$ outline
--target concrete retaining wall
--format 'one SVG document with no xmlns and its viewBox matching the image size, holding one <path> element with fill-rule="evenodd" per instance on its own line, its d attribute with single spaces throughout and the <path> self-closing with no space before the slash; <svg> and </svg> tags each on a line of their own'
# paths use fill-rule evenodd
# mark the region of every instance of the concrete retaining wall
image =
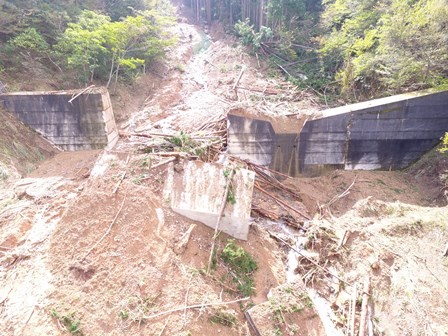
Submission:
<svg viewBox="0 0 448 336">
<path fill-rule="evenodd" d="M 100 149 L 114 146 L 118 138 L 118 134 L 109 95 L 105 88 L 90 90 L 82 94 L 71 102 L 68 102 L 80 92 L 78 91 L 31 92 L 21 92 L 9 93 L 0 95 L 0 103 L 11 113 L 24 123 L 41 133 L 53 143 L 63 149 L 71 151 L 77 150 Z"/>
<path fill-rule="evenodd" d="M 294 131 L 284 132 L 274 131 L 271 121 L 253 119 L 229 113 L 229 153 L 259 164 L 267 165 L 276 170 L 291 176 L 302 174 L 317 174 L 327 169 L 339 168 L 344 169 L 379 169 L 390 170 L 404 168 L 418 159 L 437 144 L 448 129 L 448 91 L 436 92 L 427 91 L 394 96 L 323 111 L 322 116 L 313 120 L 308 120 Z"/>
</svg>

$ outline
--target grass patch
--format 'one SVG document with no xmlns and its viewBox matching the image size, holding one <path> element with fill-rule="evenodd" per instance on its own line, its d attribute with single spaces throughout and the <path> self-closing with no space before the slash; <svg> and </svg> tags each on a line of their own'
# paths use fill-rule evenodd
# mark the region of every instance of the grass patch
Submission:
<svg viewBox="0 0 448 336">
<path fill-rule="evenodd" d="M 57 319 L 58 321 L 71 335 L 82 336 L 84 335 L 80 327 L 80 320 L 75 318 L 75 314 L 72 312 L 63 314 L 59 312 L 55 309 L 51 309 L 51 316 Z"/>
<path fill-rule="evenodd" d="M 229 312 L 228 312 L 221 310 L 216 312 L 209 318 L 212 323 L 220 324 L 226 326 L 231 327 L 235 325 L 237 319 L 235 315 Z"/>
<path fill-rule="evenodd" d="M 254 292 L 254 285 L 253 272 L 257 270 L 258 266 L 253 257 L 242 248 L 237 246 L 234 239 L 230 239 L 220 254 L 220 258 L 229 269 L 228 278 L 236 285 L 236 289 L 244 296 L 251 296 Z"/>
</svg>

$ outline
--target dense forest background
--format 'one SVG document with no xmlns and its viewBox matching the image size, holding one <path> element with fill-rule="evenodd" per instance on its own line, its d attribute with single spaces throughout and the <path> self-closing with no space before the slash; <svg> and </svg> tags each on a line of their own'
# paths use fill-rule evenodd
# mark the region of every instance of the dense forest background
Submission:
<svg viewBox="0 0 448 336">
<path fill-rule="evenodd" d="M 321 94 L 338 96 L 348 101 L 357 101 L 402 92 L 427 88 L 448 88 L 448 0 L 186 0 L 175 3 L 189 9 L 198 23 L 208 25 L 220 22 L 229 34 L 234 34 L 258 56 L 268 60 L 269 64 L 298 86 L 310 88 Z M 0 0 L 0 79 L 41 67 L 64 79 L 65 85 L 82 86 L 96 80 L 108 86 L 119 81 L 132 82 L 154 60 L 163 57 L 165 49 L 176 42 L 167 32 L 167 28 L 175 24 L 174 7 L 166 0 Z"/>
</svg>

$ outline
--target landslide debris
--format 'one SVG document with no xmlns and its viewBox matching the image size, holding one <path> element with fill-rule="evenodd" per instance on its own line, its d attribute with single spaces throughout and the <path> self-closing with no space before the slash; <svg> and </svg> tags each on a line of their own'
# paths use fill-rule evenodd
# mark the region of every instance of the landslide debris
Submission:
<svg viewBox="0 0 448 336">
<path fill-rule="evenodd" d="M 4 182 L 11 179 L 12 180 L 25 176 L 38 167 L 42 161 L 51 157 L 60 151 L 35 131 L 22 123 L 0 106 L 0 183 Z"/>
</svg>

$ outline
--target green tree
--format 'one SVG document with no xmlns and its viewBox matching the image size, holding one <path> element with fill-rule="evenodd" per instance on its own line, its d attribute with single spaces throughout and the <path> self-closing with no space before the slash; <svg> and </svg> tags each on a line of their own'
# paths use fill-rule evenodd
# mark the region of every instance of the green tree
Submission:
<svg viewBox="0 0 448 336">
<path fill-rule="evenodd" d="M 163 55 L 165 48 L 174 42 L 165 31 L 165 27 L 173 23 L 173 17 L 166 15 L 162 15 L 156 10 L 136 12 L 137 16 L 128 16 L 120 21 L 111 22 L 110 17 L 87 10 L 81 13 L 77 22 L 69 24 L 56 47 L 62 55 L 66 55 L 67 65 L 82 72 L 84 81 L 96 78 L 107 80 L 107 87 L 114 76 L 117 82 L 119 77 L 130 78 L 143 67 L 142 66 Z"/>
<path fill-rule="evenodd" d="M 30 51 L 41 52 L 45 52 L 49 50 L 49 45 L 40 33 L 34 28 L 27 28 L 25 31 L 13 38 L 9 41 L 10 45 L 16 48 L 25 50 Z"/>
<path fill-rule="evenodd" d="M 132 16 L 136 10 L 138 11 L 145 10 L 146 6 L 143 0 L 104 0 L 104 7 L 106 14 L 110 17 L 112 21 L 117 21 L 128 16 Z"/>
<path fill-rule="evenodd" d="M 61 37 L 55 48 L 61 55 L 65 55 L 68 66 L 81 72 L 81 79 L 85 82 L 89 79 L 93 80 L 96 69 L 102 66 L 109 57 L 110 51 L 105 47 L 106 39 L 104 35 L 104 29 L 110 22 L 110 18 L 104 15 L 98 14 L 92 11 L 86 10 L 80 14 L 77 23 L 69 23 L 67 28 Z"/>
<path fill-rule="evenodd" d="M 448 35 L 445 30 L 448 25 L 448 0 L 328 0 L 324 2 L 325 9 L 322 18 L 322 26 L 327 32 L 321 40 L 321 51 L 326 66 L 340 83 L 343 96 L 349 100 L 353 100 L 417 89 L 447 85 L 448 63 Z"/>
</svg>

